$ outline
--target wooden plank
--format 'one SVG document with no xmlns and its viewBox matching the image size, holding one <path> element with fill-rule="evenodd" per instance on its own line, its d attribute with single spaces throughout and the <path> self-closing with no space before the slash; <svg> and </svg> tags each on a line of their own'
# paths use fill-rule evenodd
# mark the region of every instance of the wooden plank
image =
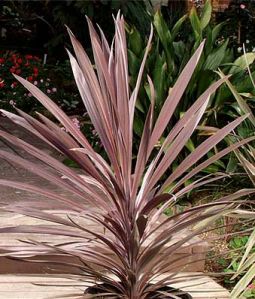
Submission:
<svg viewBox="0 0 255 299">
<path fill-rule="evenodd" d="M 69 295 L 74 293 L 78 294 L 82 294 L 85 288 L 80 282 L 72 281 L 68 279 L 42 276 L 24 275 L 20 276 L 8 275 L 0 275 L 0 299 L 40 299 L 53 298 L 57 296 L 61 299 L 61 296 Z M 210 278 L 206 276 L 201 276 L 201 273 L 186 273 L 182 275 L 182 280 L 184 276 L 188 280 L 185 282 L 176 282 L 171 285 L 182 289 L 189 292 L 193 297 L 193 299 L 229 299 L 230 297 L 229 293 Z M 191 279 L 195 275 L 199 275 L 195 280 Z M 34 284 L 44 284 L 44 286 L 40 286 Z"/>
<path fill-rule="evenodd" d="M 186 272 L 198 272 L 204 270 L 204 263 L 205 255 L 208 250 L 208 243 L 196 237 L 181 246 L 171 258 L 173 261 L 177 259 L 174 266 L 175 270 L 179 269 Z M 49 242 L 53 245 L 62 242 L 70 241 L 70 238 L 65 236 L 59 236 L 43 234 L 1 233 L 0 236 L 0 253 L 8 252 L 14 246 L 21 250 L 29 246 L 17 240 L 26 240 L 28 239 L 43 242 Z M 0 257 L 0 274 L 29 274 L 33 273 L 40 274 L 50 271 L 46 270 L 49 265 L 34 263 L 30 263 L 30 264 L 14 260 L 8 260 L 4 257 Z M 5 213 L 6 214 L 0 213 L 0 227 L 27 225 L 47 225 L 49 224 L 57 226 L 59 224 L 53 224 L 47 221 L 42 220 L 20 215 Z M 81 224 L 94 231 L 104 233 L 103 228 L 96 226 L 93 222 L 86 219 Z M 173 243 L 185 237 L 189 233 L 183 229 L 181 235 L 176 235 L 169 243 Z M 36 259 L 40 259 L 44 260 L 43 256 L 44 250 L 42 249 L 41 254 L 39 250 Z M 68 260 L 70 263 L 74 262 L 74 258 L 70 257 L 63 257 L 64 260 Z M 56 256 L 52 254 L 47 255 L 47 259 L 54 260 Z M 156 236 L 152 235 L 150 239 L 142 245 L 146 247 L 148 242 L 150 242 Z M 63 273 L 62 268 L 60 268 L 58 273 Z M 71 240 L 80 240 L 77 238 L 71 238 Z M 56 213 L 56 211 L 51 211 L 52 213 Z M 173 266 L 171 263 L 171 272 Z M 160 221 L 164 220 L 163 216 Z M 75 260 L 76 263 L 80 261 Z"/>
</svg>

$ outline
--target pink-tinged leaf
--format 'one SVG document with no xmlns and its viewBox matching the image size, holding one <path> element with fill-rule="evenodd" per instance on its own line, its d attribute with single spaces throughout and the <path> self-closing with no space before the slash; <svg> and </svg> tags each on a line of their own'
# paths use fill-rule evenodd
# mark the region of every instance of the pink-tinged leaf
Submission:
<svg viewBox="0 0 255 299">
<path fill-rule="evenodd" d="M 150 35 L 148 41 L 143 59 L 140 67 L 137 79 L 135 88 L 130 98 L 129 105 L 130 124 L 130 133 L 131 131 L 130 137 L 132 137 L 133 131 L 133 123 L 135 107 L 138 94 L 140 87 L 141 82 L 147 57 L 151 47 L 151 43 L 153 35 L 153 26 L 151 25 Z M 130 140 L 131 142 L 133 141 L 131 140 Z"/>
<path fill-rule="evenodd" d="M 46 139 L 48 138 L 45 138 L 36 130 L 29 124 L 29 122 L 23 118 L 17 115 L 10 112 L 6 111 L 2 109 L 0 109 L 0 112 L 14 123 L 30 132 L 36 136 L 41 139 L 46 143 L 53 147 L 55 147 Z"/>
<path fill-rule="evenodd" d="M 84 68 L 81 64 L 81 58 L 77 57 L 80 64 L 80 67 L 74 57 L 68 52 L 70 59 L 75 79 L 81 95 L 83 100 L 92 122 L 95 128 L 98 133 L 104 147 L 113 166 L 116 175 L 119 181 L 121 180 L 120 175 L 120 166 L 118 165 L 115 140 L 113 135 L 109 121 L 109 116 L 107 120 L 106 112 L 100 100 L 101 98 L 100 94 L 98 94 L 93 77 L 91 73 L 92 71 L 94 75 L 94 70 Z M 73 44 L 77 46 L 79 45 L 77 41 L 72 39 Z M 89 74 L 84 73 L 84 69 Z M 86 77 L 93 78 L 90 80 Z M 84 52 L 83 49 L 79 49 L 82 51 Z"/>
<path fill-rule="evenodd" d="M 173 195 L 165 193 L 152 198 L 151 200 L 147 202 L 147 203 L 143 208 L 141 213 L 146 215 L 161 204 L 163 204 L 173 198 Z"/>
<path fill-rule="evenodd" d="M 7 227 L 1 227 L 0 229 L 0 233 L 12 233 L 17 234 L 15 233 L 36 234 L 43 234 L 59 236 L 64 236 L 78 238 L 86 238 L 87 236 L 81 232 L 79 231 L 75 231 L 72 229 L 65 227 L 57 226 L 55 227 L 51 225 L 41 225 L 37 224 L 36 226 L 34 225 L 23 225 Z"/>
<path fill-rule="evenodd" d="M 145 196 L 149 189 L 156 184 L 158 180 L 164 173 L 177 156 L 188 140 L 195 129 L 205 110 L 208 102 L 211 95 L 227 78 L 223 78 L 215 83 L 202 94 L 199 98 L 189 109 L 170 132 L 166 138 L 159 151 L 156 157 L 152 162 L 147 172 L 147 181 L 149 182 L 144 181 L 144 185 L 146 184 L 148 185 L 143 187 Z M 158 166 L 157 165 L 158 162 L 165 151 L 166 151 L 164 156 L 160 162 Z"/>
<path fill-rule="evenodd" d="M 184 160 L 175 170 L 164 183 L 160 190 L 162 191 L 177 178 L 192 166 L 210 150 L 217 144 L 222 140 L 234 129 L 246 118 L 247 118 L 247 115 L 238 118 L 218 131 L 212 136 L 210 137 L 206 140 L 200 145 L 186 158 Z"/>
<path fill-rule="evenodd" d="M 149 86 L 150 84 L 151 103 L 150 107 L 148 111 L 144 126 L 142 137 L 141 139 L 138 153 L 136 163 L 134 174 L 132 190 L 131 196 L 132 200 L 136 194 L 141 178 L 141 177 L 144 172 L 147 160 L 147 153 L 151 132 L 154 112 L 155 98 L 155 90 L 152 82 L 150 78 L 148 76 Z"/>
<path fill-rule="evenodd" d="M 46 126 L 58 136 L 60 140 L 65 141 L 65 145 L 68 151 L 66 153 L 72 158 L 79 164 L 81 164 L 82 160 L 83 162 L 86 166 L 85 165 L 85 170 L 91 174 L 99 180 L 100 180 L 100 177 L 98 176 L 98 172 L 95 172 L 95 170 L 92 165 L 90 160 L 78 154 L 78 157 L 75 157 L 74 153 L 70 152 L 71 149 L 78 147 L 78 145 L 67 133 L 62 130 L 55 124 L 47 118 L 39 113 L 38 114 L 39 118 L 46 124 Z M 103 159 L 92 149 L 90 145 L 88 147 L 84 148 L 88 154 L 90 158 L 94 158 L 93 159 L 97 164 L 99 159 L 101 162 Z M 104 166 L 108 165 L 106 164 L 108 163 L 104 162 Z"/>
<path fill-rule="evenodd" d="M 204 112 L 211 95 L 227 80 L 227 77 L 224 77 L 211 85 L 195 102 L 184 114 L 182 118 L 180 119 L 167 136 L 163 144 L 160 152 L 166 148 L 174 139 L 181 130 L 186 127 L 189 121 L 197 112 L 201 111 L 202 114 Z"/>
<path fill-rule="evenodd" d="M 21 116 L 36 130 L 39 132 L 39 138 L 41 135 L 53 144 L 55 148 L 69 157 L 73 160 L 92 176 L 96 178 L 103 183 L 98 171 L 96 171 L 94 166 L 88 158 L 78 153 L 76 154 L 69 150 L 79 145 L 73 140 L 69 138 L 71 137 L 67 135 L 67 134 L 61 130 L 55 130 L 52 126 L 48 127 L 29 115 L 18 109 L 16 109 Z M 42 119 L 46 122 L 46 117 Z M 48 119 L 48 123 L 50 122 Z"/>
<path fill-rule="evenodd" d="M 111 148 L 114 143 L 114 141 L 110 135 L 110 130 L 111 126 L 109 125 L 110 117 L 108 109 L 107 111 L 106 101 L 105 97 L 102 95 L 99 83 L 96 76 L 92 65 L 90 62 L 88 57 L 80 43 L 77 40 L 69 28 L 68 32 L 77 58 L 78 64 L 70 52 L 68 52 L 77 84 L 79 90 L 89 114 L 94 125 L 104 145 L 108 144 L 107 151 Z M 113 149 L 108 153 L 112 159 L 114 157 L 111 152 Z M 110 137 L 110 141 L 107 140 L 107 136 Z M 88 102 L 87 98 L 91 99 Z"/>
<path fill-rule="evenodd" d="M 215 177 L 207 179 L 206 178 L 212 175 L 204 176 L 206 177 L 198 180 L 196 180 L 185 187 L 180 191 L 175 194 L 177 199 L 178 198 L 179 198 L 191 191 L 202 186 L 207 185 L 215 181 L 228 177 L 228 175 L 226 174 L 218 174 L 217 173 L 213 174 Z"/>
<path fill-rule="evenodd" d="M 9 142 L 19 147 L 43 162 L 47 165 L 51 166 L 54 169 L 58 171 L 61 175 L 65 175 L 68 178 L 74 182 L 74 184 L 83 185 L 87 188 L 84 184 L 84 180 L 71 169 L 66 166 L 62 163 L 57 160 L 46 153 L 44 151 L 40 150 L 26 142 L 16 137 L 4 132 L 0 130 L 0 136 L 4 138 Z M 103 188 L 100 184 L 100 188 L 102 188 L 103 190 Z"/>
<path fill-rule="evenodd" d="M 67 190 L 68 191 L 73 193 L 81 198 L 84 198 L 84 196 L 87 196 L 87 199 L 91 199 L 96 196 L 96 192 L 93 193 L 88 189 L 84 187 L 82 191 L 69 182 L 65 181 L 58 176 L 48 171 L 44 168 L 38 164 L 31 162 L 8 152 L 0 150 L 0 157 L 8 161 L 14 162 L 16 164 L 41 177 L 53 184 L 54 184 Z"/>
<path fill-rule="evenodd" d="M 14 76 L 23 86 L 29 90 L 34 97 L 54 115 L 72 136 L 80 143 L 85 146 L 89 146 L 88 142 L 80 131 L 74 124 L 68 116 L 55 104 L 52 100 L 33 84 L 19 76 L 14 74 Z"/>
<path fill-rule="evenodd" d="M 78 200 L 74 200 L 68 199 L 52 192 L 44 190 L 44 189 L 30 185 L 26 183 L 13 181 L 9 180 L 0 179 L 0 185 L 18 189 L 34 193 L 51 199 L 66 205 L 70 210 L 73 210 L 81 212 L 84 208 L 84 204 L 80 203 Z"/>
<path fill-rule="evenodd" d="M 84 227 L 81 227 L 80 225 L 73 221 L 74 224 L 79 228 L 85 232 L 90 234 L 98 239 L 110 249 L 120 260 L 125 267 L 126 267 L 126 262 L 121 252 L 121 250 L 117 244 L 113 241 L 110 239 L 99 233 L 97 233 Z"/>
<path fill-rule="evenodd" d="M 255 140 L 255 137 L 249 137 L 251 138 L 247 138 L 233 144 L 215 154 L 205 161 L 194 168 L 186 175 L 179 181 L 177 183 L 174 187 L 173 190 L 177 189 L 179 187 L 186 181 L 207 167 L 211 164 L 220 159 L 229 153 L 242 146 L 254 140 Z"/>
<path fill-rule="evenodd" d="M 100 86 L 103 92 L 102 93 L 104 97 L 104 105 L 107 110 L 108 114 L 110 114 L 112 108 L 113 110 L 115 117 L 111 119 L 109 116 L 109 121 L 111 121 L 111 126 L 113 127 L 118 125 L 119 121 L 117 113 L 116 100 L 116 95 L 115 91 L 114 82 L 108 69 L 108 62 L 110 50 L 102 31 L 101 30 L 102 40 L 102 47 L 100 44 L 99 38 L 91 22 L 87 18 L 89 27 L 94 56 L 96 61 L 96 67 L 98 75 L 100 82 Z M 109 93 L 109 98 L 108 96 Z"/>
<path fill-rule="evenodd" d="M 201 56 L 205 41 L 203 41 L 193 55 L 187 64 L 178 78 L 164 104 L 159 115 L 152 133 L 151 140 L 149 148 L 149 153 L 150 153 L 164 131 L 176 108 L 176 107 L 180 100 L 189 82 Z"/>
<path fill-rule="evenodd" d="M 198 113 L 194 115 L 194 117 L 190 119 L 186 127 L 180 132 L 172 143 L 167 150 L 166 154 L 163 157 L 159 164 L 156 168 L 151 178 L 150 185 L 149 184 L 150 187 L 154 186 L 165 172 L 170 166 L 188 141 L 195 129 L 201 117 L 203 112 L 198 112 Z"/>
</svg>

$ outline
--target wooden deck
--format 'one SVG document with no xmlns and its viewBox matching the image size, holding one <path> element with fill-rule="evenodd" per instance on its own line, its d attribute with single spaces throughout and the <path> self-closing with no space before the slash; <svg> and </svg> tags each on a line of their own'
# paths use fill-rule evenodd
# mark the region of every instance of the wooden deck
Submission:
<svg viewBox="0 0 255 299">
<path fill-rule="evenodd" d="M 207 242 L 201 240 L 195 236 L 192 240 L 186 243 L 180 248 L 177 251 L 171 258 L 172 260 L 176 260 L 174 266 L 175 268 L 168 271 L 176 271 L 177 269 L 181 269 L 186 272 L 200 272 L 204 271 L 205 255 L 208 250 L 208 246 Z M 7 233 L 0 233 L 0 252 L 7 252 L 13 247 L 25 249 L 27 245 L 17 240 L 26 240 L 28 239 L 43 242 L 48 242 L 53 245 L 59 242 L 64 242 L 71 239 L 63 236 L 33 234 Z M 34 263 L 28 263 L 20 261 L 8 259 L 0 255 L 0 274 L 29 274 L 33 273 L 38 274 L 48 272 L 53 273 L 49 271 L 49 265 Z M 28 225 L 45 225 L 50 224 L 49 222 L 24 216 L 5 213 L 7 214 L 0 214 L 0 227 Z M 98 232 L 101 230 L 103 234 L 103 228 L 97 227 L 92 223 L 86 222 L 86 226 L 93 230 Z M 181 235 L 176 235 L 171 242 L 175 242 L 186 236 L 187 232 L 183 231 Z M 38 250 L 38 255 L 36 259 L 44 260 L 43 250 L 41 254 Z M 74 260 L 70 257 L 63 256 L 64 261 L 74 262 Z M 53 260 L 55 256 L 47 255 L 47 260 Z M 75 260 L 76 263 L 80 261 Z"/>
<path fill-rule="evenodd" d="M 68 295 L 75 294 L 82 294 L 85 288 L 81 283 L 68 280 L 69 279 L 38 276 L 28 276 L 24 275 L 20 276 L 8 275 L 0 275 L 0 299 L 36 299 L 59 298 L 63 298 Z M 193 297 L 193 299 L 230 299 L 229 293 L 210 278 L 205 276 L 200 277 L 193 281 L 189 280 L 191 273 L 186 273 L 187 278 L 187 282 L 177 283 L 172 285 L 190 293 Z M 35 284 L 44 284 L 42 285 L 37 285 Z"/>
</svg>

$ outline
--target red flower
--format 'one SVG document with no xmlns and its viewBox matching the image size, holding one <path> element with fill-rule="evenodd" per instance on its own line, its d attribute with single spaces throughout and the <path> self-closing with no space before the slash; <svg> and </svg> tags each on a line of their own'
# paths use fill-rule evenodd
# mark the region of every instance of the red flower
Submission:
<svg viewBox="0 0 255 299">
<path fill-rule="evenodd" d="M 31 81 L 29 82 L 33 81 L 33 76 L 29 76 L 27 79 L 29 80 L 27 81 Z"/>
<path fill-rule="evenodd" d="M 17 69 L 16 72 L 16 74 L 19 74 L 17 75 L 21 74 L 21 70 L 19 69 Z"/>
<path fill-rule="evenodd" d="M 15 67 L 11 67 L 13 68 L 10 68 L 10 71 L 11 73 L 15 73 L 16 70 Z"/>
<path fill-rule="evenodd" d="M 4 81 L 1 81 L 0 84 L 0 88 L 3 88 L 5 85 Z"/>
<path fill-rule="evenodd" d="M 0 64 L 3 64 L 5 60 L 3 59 L 5 58 L 0 58 Z"/>
<path fill-rule="evenodd" d="M 20 58 L 18 58 L 17 62 L 18 64 L 22 64 L 22 59 Z"/>
<path fill-rule="evenodd" d="M 31 64 L 27 61 L 25 65 L 27 67 Z"/>
<path fill-rule="evenodd" d="M 38 69 L 39 68 L 35 67 L 33 69 L 35 75 L 38 74 Z"/>
<path fill-rule="evenodd" d="M 25 55 L 25 58 L 28 60 L 32 59 L 34 57 L 31 55 Z"/>
<path fill-rule="evenodd" d="M 17 86 L 17 82 L 13 82 L 11 85 L 12 88 L 15 88 Z"/>
</svg>

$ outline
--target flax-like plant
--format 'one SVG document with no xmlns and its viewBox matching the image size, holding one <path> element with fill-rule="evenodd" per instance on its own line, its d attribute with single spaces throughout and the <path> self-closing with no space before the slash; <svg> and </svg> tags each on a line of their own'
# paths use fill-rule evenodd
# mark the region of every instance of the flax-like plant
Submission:
<svg viewBox="0 0 255 299">
<path fill-rule="evenodd" d="M 255 138 L 249 138 L 240 141 L 218 152 L 209 158 L 202 157 L 244 120 L 245 116 L 241 116 L 208 138 L 186 157 L 172 173 L 166 177 L 165 173 L 183 148 L 196 128 L 205 110 L 211 95 L 227 78 L 222 78 L 207 89 L 187 111 L 168 134 L 160 148 L 155 147 L 179 103 L 195 69 L 203 50 L 204 42 L 200 45 L 183 70 L 167 98 L 157 119 L 153 115 L 155 93 L 152 80 L 148 77 L 150 91 L 151 103 L 144 126 L 137 157 L 134 162 L 132 150 L 134 111 L 147 55 L 149 51 L 153 33 L 151 32 L 134 90 L 130 91 L 124 19 L 119 14 L 115 20 L 116 34 L 110 47 L 101 29 L 99 35 L 88 19 L 95 65 L 92 64 L 84 50 L 71 31 L 68 29 L 76 58 L 68 51 L 75 80 L 82 99 L 107 155 L 105 160 L 94 151 L 86 138 L 65 113 L 46 95 L 35 86 L 19 76 L 15 76 L 51 113 L 65 130 L 61 129 L 59 125 L 39 113 L 36 119 L 17 109 L 19 116 L 2 110 L 4 115 L 20 126 L 31 132 L 79 165 L 81 175 L 39 149 L 1 130 L 0 136 L 46 164 L 47 168 L 5 151 L 0 150 L 0 157 L 17 164 L 71 193 L 73 197 L 67 197 L 47 189 L 22 182 L 0 179 L 0 185 L 16 188 L 44 196 L 52 201 L 47 202 L 47 210 L 42 210 L 37 202 L 26 202 L 10 204 L 1 208 L 9 211 L 48 221 L 57 225 L 27 225 L 0 228 L 0 232 L 29 234 L 33 233 L 67 237 L 69 241 L 40 242 L 30 240 L 22 249 L 15 247 L 5 255 L 23 259 L 28 261 L 39 254 L 52 255 L 56 257 L 51 262 L 55 268 L 59 265 L 66 268 L 70 278 L 77 278 L 85 284 L 93 279 L 105 297 L 135 299 L 168 297 L 173 298 L 182 298 L 179 293 L 170 295 L 171 290 L 162 288 L 181 279 L 177 275 L 177 264 L 181 262 L 179 258 L 171 259 L 176 251 L 194 237 L 206 229 L 209 224 L 222 215 L 230 214 L 240 202 L 239 198 L 253 193 L 255 189 L 246 189 L 224 197 L 215 202 L 193 207 L 159 221 L 165 208 L 174 205 L 176 201 L 193 189 L 222 178 L 225 174 L 194 179 L 192 183 L 185 187 L 184 182 L 197 175 L 202 169 L 234 150 Z M 62 212 L 54 213 L 55 203 L 61 203 L 65 207 Z M 76 262 L 63 261 L 63 256 L 76 258 Z M 93 298 L 100 294 L 79 295 Z M 188 229 L 189 233 L 182 237 L 182 233 Z M 93 228 L 87 225 L 88 221 L 94 224 Z M 50 262 L 45 260 L 37 262 Z"/>
</svg>

